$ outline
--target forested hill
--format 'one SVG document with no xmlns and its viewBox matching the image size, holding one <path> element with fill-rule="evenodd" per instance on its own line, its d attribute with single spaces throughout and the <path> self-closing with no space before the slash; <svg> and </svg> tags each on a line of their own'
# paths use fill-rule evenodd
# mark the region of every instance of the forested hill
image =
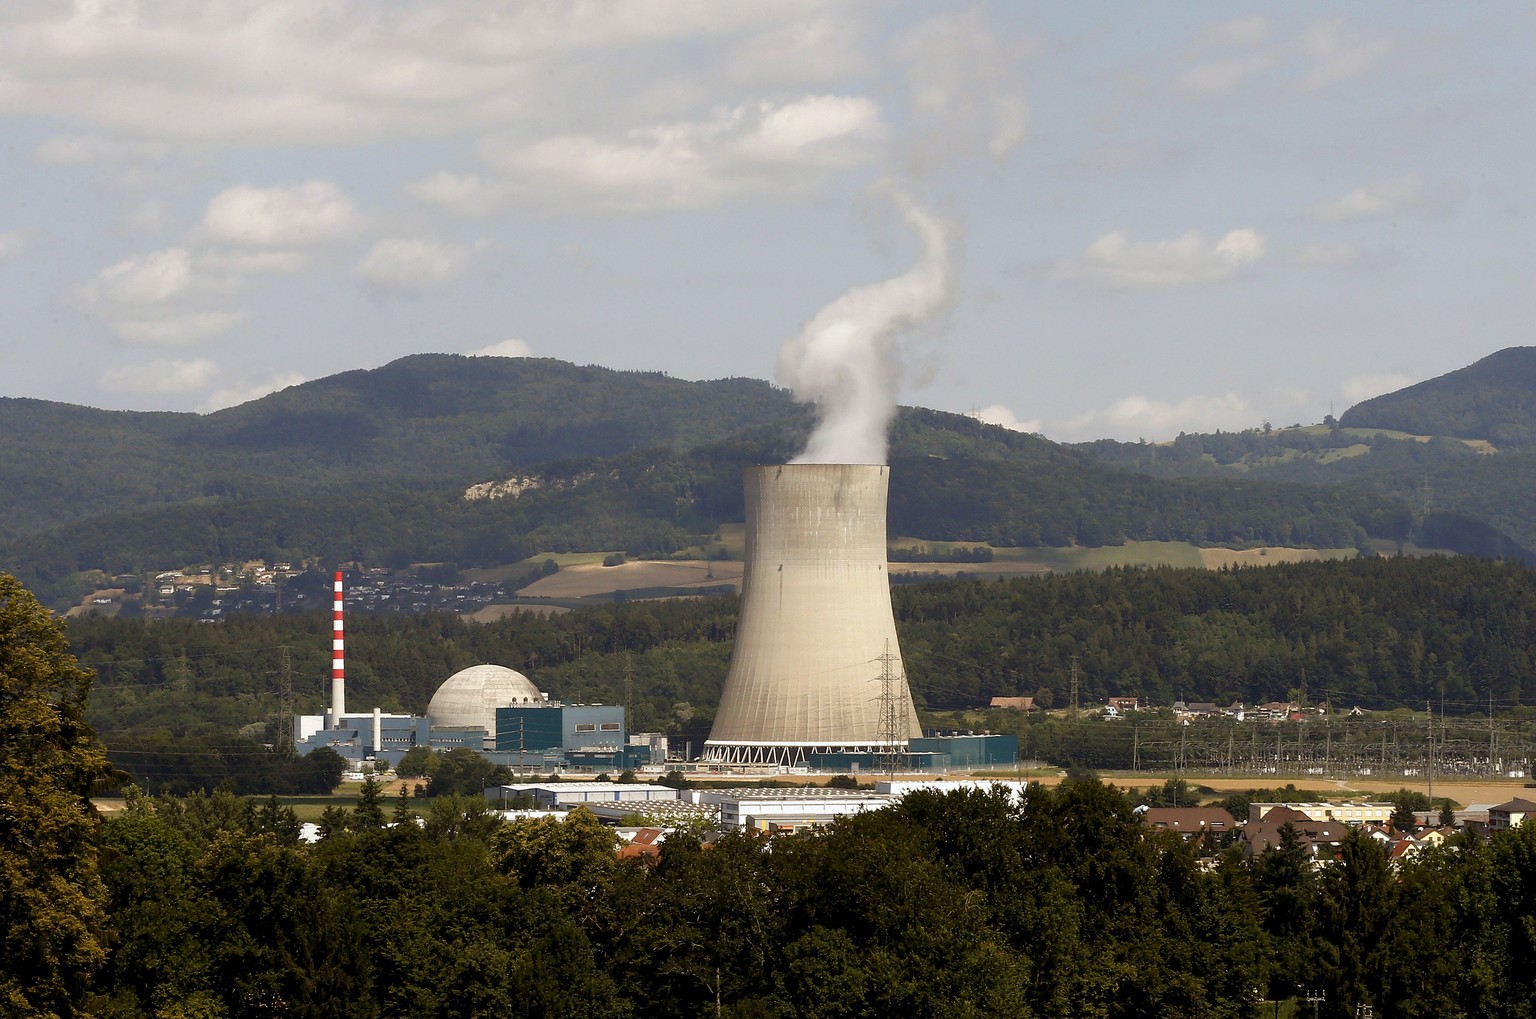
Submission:
<svg viewBox="0 0 1536 1019">
<path fill-rule="evenodd" d="M 1464 368 L 1354 405 L 1339 418 L 1342 427 L 1391 429 L 1421 435 L 1435 435 L 1487 440 L 1500 447 L 1530 447 L 1536 444 L 1536 347 L 1513 347 L 1496 352 Z"/>
<path fill-rule="evenodd" d="M 53 605 L 79 597 L 71 578 L 89 569 L 136 574 L 198 562 L 294 561 L 313 556 L 327 561 L 395 565 L 426 561 L 490 567 L 550 551 L 622 550 L 638 557 L 664 556 L 701 545 L 723 524 L 742 521 L 741 466 L 784 460 L 797 446 L 783 430 L 675 453 L 651 448 L 613 457 L 562 461 L 520 473 L 535 484 L 514 498 L 466 500 L 460 486 L 339 485 L 261 483 L 238 493 L 129 513 L 105 514 L 0 546 L 0 561 Z M 1041 439 L 930 411 L 908 410 L 894 428 L 890 514 L 892 532 L 940 541 L 978 541 L 1003 546 L 1111 545 L 1133 540 L 1352 548 L 1372 537 L 1405 541 L 1412 533 L 1413 515 L 1400 500 L 1341 488 L 1246 480 L 1152 481 Z"/>
<path fill-rule="evenodd" d="M 1123 569 L 1037 578 L 906 586 L 895 589 L 897 625 L 907 670 L 920 704 L 931 709 L 984 705 L 997 695 L 1034 695 L 1068 704 L 1074 663 L 1085 704 L 1113 695 L 1138 695 L 1165 707 L 1176 698 L 1225 704 L 1290 700 L 1304 681 L 1312 701 L 1329 700 L 1336 709 L 1420 706 L 1429 698 L 1454 716 L 1486 711 L 1491 695 L 1499 711 L 1536 703 L 1536 569 L 1469 557 L 1377 558 L 1229 570 Z M 454 671 L 479 662 L 517 667 L 553 696 L 576 702 L 629 700 L 636 731 L 708 729 L 723 684 L 735 627 L 734 597 L 617 604 L 550 617 L 520 613 L 483 625 L 447 615 L 353 617 L 348 623 L 348 700 L 392 710 L 423 711 L 435 688 Z M 298 710 L 322 707 L 330 652 L 328 615 L 239 616 L 213 626 L 190 620 L 71 619 L 67 634 L 81 663 L 98 671 L 90 717 L 111 747 L 155 736 L 208 737 L 275 717 L 280 647 L 289 647 Z"/>
<path fill-rule="evenodd" d="M 1106 462 L 1158 478 L 1247 478 L 1339 485 L 1396 498 L 1416 509 L 1415 542 L 1487 555 L 1524 555 L 1536 546 L 1536 411 L 1536 347 L 1509 348 L 1458 371 L 1357 405 L 1336 422 L 1207 434 L 1183 433 L 1168 443 L 1097 441 L 1072 447 Z"/>
<path fill-rule="evenodd" d="M 252 402 L 210 414 L 113 412 L 26 399 L 0 399 L 0 538 L 21 536 L 89 516 L 281 489 L 294 483 L 331 486 L 432 481 L 468 484 L 538 464 L 577 457 L 611 456 L 636 448 L 685 449 L 754 427 L 802 428 L 806 413 L 785 392 L 755 379 L 689 382 L 654 373 L 621 372 L 549 359 L 416 355 L 373 370 L 352 371 L 289 388 Z"/>
<path fill-rule="evenodd" d="M 812 413 L 767 383 L 743 379 L 696 382 L 533 359 L 422 355 L 305 384 L 211 415 L 108 412 L 25 400 L 0 400 L 0 563 L 57 608 L 95 589 L 94 571 L 137 575 L 196 564 L 264 560 L 496 566 L 550 551 L 622 551 L 645 557 L 698 548 L 723 524 L 742 521 L 739 469 L 748 464 L 781 462 L 801 447 Z M 1406 443 L 1400 469 L 1363 478 L 1347 465 L 1389 462 L 1352 455 L 1293 457 L 1288 449 L 1260 453 L 1223 472 L 1233 436 L 1182 438 L 1162 454 L 1163 479 L 1148 480 L 1139 457 L 1157 458 L 1163 447 L 1106 443 L 1074 449 L 951 414 L 906 407 L 891 428 L 891 532 L 936 541 L 979 541 L 1001 546 L 1100 546 L 1145 539 L 1234 546 L 1393 547 L 1411 543 L 1469 553 L 1527 558 L 1536 540 L 1536 485 L 1514 486 L 1503 499 L 1486 499 L 1505 475 L 1482 480 L 1475 468 L 1426 515 L 1418 491 L 1418 457 L 1477 458 L 1464 443 Z M 516 479 L 516 497 L 466 500 L 470 485 Z M 1285 446 L 1299 431 L 1266 432 L 1257 441 Z M 1336 442 L 1327 434 L 1304 438 L 1318 447 Z"/>
</svg>

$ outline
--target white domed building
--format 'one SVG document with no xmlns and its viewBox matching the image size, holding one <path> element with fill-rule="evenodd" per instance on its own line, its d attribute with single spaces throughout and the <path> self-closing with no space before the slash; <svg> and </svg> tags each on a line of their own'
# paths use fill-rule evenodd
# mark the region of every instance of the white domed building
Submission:
<svg viewBox="0 0 1536 1019">
<path fill-rule="evenodd" d="M 512 669 L 495 665 L 475 665 L 454 674 L 441 685 L 430 700 L 427 712 L 432 728 L 477 728 L 483 731 L 488 742 L 494 741 L 496 734 L 496 708 L 503 707 L 542 705 L 548 703 L 547 697 L 524 675 Z"/>
</svg>

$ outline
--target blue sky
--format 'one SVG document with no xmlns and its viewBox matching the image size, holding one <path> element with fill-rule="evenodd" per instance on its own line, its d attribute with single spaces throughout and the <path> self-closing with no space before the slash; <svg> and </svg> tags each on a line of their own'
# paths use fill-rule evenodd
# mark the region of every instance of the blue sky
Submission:
<svg viewBox="0 0 1536 1019">
<path fill-rule="evenodd" d="M 526 354 L 690 377 L 800 378 L 779 366 L 779 351 L 842 295 L 933 266 L 908 205 L 944 225 L 947 292 L 879 338 L 899 401 L 970 413 L 1059 439 L 1171 437 L 1179 432 L 1316 421 L 1359 400 L 1532 341 L 1536 11 L 1530 4 L 965 4 L 783 0 L 489 3 L 482 0 L 81 0 L 77 4 L 15 0 L 0 6 L 0 308 L 0 393 L 116 408 L 209 411 L 305 380 L 425 352 Z"/>
</svg>

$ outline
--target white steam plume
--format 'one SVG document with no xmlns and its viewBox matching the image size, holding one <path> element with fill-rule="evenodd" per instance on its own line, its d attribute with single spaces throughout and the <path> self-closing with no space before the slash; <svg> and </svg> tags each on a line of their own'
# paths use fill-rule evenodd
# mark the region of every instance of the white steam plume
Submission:
<svg viewBox="0 0 1536 1019">
<path fill-rule="evenodd" d="M 915 326 L 944 308 L 950 297 L 949 245 L 944 224 L 898 193 L 893 195 L 904 216 L 922 237 L 925 252 L 919 264 L 902 276 L 849 290 L 816 314 L 797 336 L 783 344 L 778 359 L 778 377 L 800 401 L 817 404 L 820 420 L 795 463 L 886 463 L 888 427 L 895 414 L 901 362 L 893 339 L 898 331 Z"/>
</svg>

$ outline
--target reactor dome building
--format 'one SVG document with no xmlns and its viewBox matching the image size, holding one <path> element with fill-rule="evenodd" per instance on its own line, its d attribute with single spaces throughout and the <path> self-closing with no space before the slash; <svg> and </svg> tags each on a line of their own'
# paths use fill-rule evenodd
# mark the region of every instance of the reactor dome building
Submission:
<svg viewBox="0 0 1536 1019">
<path fill-rule="evenodd" d="M 816 757 L 899 754 L 921 731 L 897 643 L 887 567 L 886 518 L 889 467 L 875 464 L 787 464 L 745 469 L 746 564 L 735 643 L 718 710 L 704 752 L 704 761 L 718 764 L 804 766 Z"/>
<path fill-rule="evenodd" d="M 441 684 L 429 702 L 427 714 L 433 728 L 481 728 L 490 738 L 496 734 L 496 709 L 500 707 L 543 705 L 548 700 L 526 676 L 512 669 L 496 665 L 482 664 L 463 669 L 451 676 Z"/>
</svg>

